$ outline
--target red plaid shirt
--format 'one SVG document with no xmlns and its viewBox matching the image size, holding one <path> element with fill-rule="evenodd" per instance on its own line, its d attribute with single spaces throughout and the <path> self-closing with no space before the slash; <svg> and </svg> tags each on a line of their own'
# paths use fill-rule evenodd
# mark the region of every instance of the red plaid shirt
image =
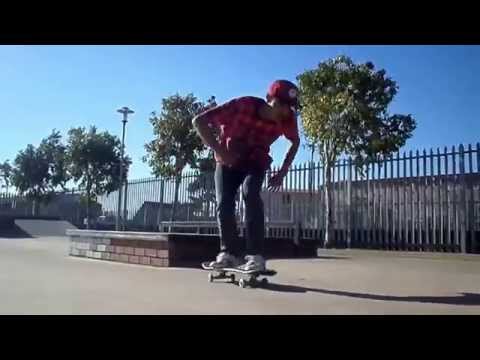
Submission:
<svg viewBox="0 0 480 360">
<path fill-rule="evenodd" d="M 220 130 L 220 143 L 240 155 L 240 160 L 234 167 L 242 169 L 253 168 L 260 168 L 264 170 L 268 169 L 273 159 L 269 155 L 271 144 L 277 140 L 281 135 L 292 141 L 298 138 L 297 122 L 295 117 L 292 112 L 292 117 L 282 123 L 261 118 L 259 114 L 260 107 L 268 105 L 263 99 L 255 97 L 241 97 L 229 101 L 213 110 L 209 114 L 209 122 Z"/>
</svg>

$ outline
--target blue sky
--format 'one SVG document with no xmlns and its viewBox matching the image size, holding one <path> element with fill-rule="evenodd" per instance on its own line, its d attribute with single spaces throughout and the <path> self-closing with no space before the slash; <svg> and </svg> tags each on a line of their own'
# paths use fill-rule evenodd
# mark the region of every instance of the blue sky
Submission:
<svg viewBox="0 0 480 360">
<path fill-rule="evenodd" d="M 206 46 L 0 46 L 0 99 L 1 121 L 0 161 L 7 159 L 13 160 L 18 151 L 30 143 L 36 145 L 55 128 L 65 135 L 70 127 L 95 125 L 100 129 L 121 136 L 121 116 L 115 110 L 125 105 L 136 111 L 127 126 L 126 148 L 133 161 L 131 178 L 150 177 L 150 169 L 140 160 L 144 153 L 144 143 L 152 139 L 151 125 L 148 121 L 150 112 L 160 110 L 161 99 L 177 92 L 184 94 L 191 92 L 204 101 L 212 94 L 220 102 L 242 95 L 264 96 L 270 81 L 280 78 L 293 79 L 300 73 L 316 66 L 321 61 L 344 53 L 359 62 L 372 61 L 378 67 L 384 68 L 399 84 L 400 90 L 391 108 L 391 112 L 410 113 L 417 119 L 418 128 L 403 150 L 425 149 L 480 142 L 480 123 L 478 118 L 480 102 L 480 46 Z M 276 164 L 280 163 L 286 150 L 287 141 L 281 139 L 271 148 Z M 296 162 L 307 160 L 309 155 L 302 149 Z"/>
</svg>

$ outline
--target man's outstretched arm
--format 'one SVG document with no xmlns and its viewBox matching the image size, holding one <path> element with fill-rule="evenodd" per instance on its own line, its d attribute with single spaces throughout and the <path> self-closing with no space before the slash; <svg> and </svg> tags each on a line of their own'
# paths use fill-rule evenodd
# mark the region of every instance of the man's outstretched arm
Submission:
<svg viewBox="0 0 480 360">
<path fill-rule="evenodd" d="M 278 190 L 282 185 L 284 177 L 286 176 L 290 167 L 291 166 L 300 146 L 300 138 L 296 122 L 296 118 L 294 123 L 294 125 L 287 130 L 285 134 L 286 138 L 290 141 L 290 146 L 286 154 L 282 164 L 278 173 L 275 174 L 269 181 L 269 188 L 272 190 Z"/>
<path fill-rule="evenodd" d="M 297 137 L 289 140 L 291 143 L 288 150 L 285 156 L 284 160 L 280 169 L 280 172 L 286 175 L 288 171 L 288 170 L 292 164 L 295 157 L 298 151 L 300 144 L 300 139 L 301 138 Z"/>
</svg>

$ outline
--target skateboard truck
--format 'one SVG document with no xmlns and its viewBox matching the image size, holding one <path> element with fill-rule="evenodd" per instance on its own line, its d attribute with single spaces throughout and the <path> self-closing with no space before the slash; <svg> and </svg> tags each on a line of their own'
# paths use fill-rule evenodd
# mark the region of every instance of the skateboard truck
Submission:
<svg viewBox="0 0 480 360">
<path fill-rule="evenodd" d="M 248 278 L 239 278 L 238 285 L 242 288 L 249 287 L 266 286 L 268 283 L 268 279 L 264 277 L 260 280 L 258 280 L 258 276 L 272 276 L 276 274 L 276 271 L 267 269 L 262 271 L 247 271 L 236 268 L 223 268 L 217 269 L 210 266 L 206 263 L 202 263 L 202 268 L 210 271 L 208 275 L 208 281 L 212 282 L 217 279 L 229 279 L 229 282 L 234 283 L 236 278 L 236 274 L 244 275 Z"/>
</svg>

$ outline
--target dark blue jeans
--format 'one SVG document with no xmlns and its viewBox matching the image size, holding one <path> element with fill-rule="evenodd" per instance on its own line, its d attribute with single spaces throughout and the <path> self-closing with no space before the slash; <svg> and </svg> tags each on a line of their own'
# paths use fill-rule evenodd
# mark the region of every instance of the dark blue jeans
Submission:
<svg viewBox="0 0 480 360">
<path fill-rule="evenodd" d="M 215 181 L 217 205 L 217 217 L 220 235 L 220 243 L 221 251 L 225 251 L 237 256 L 242 256 L 244 253 L 253 255 L 258 254 L 262 255 L 264 251 L 264 208 L 260 193 L 265 176 L 265 171 L 241 171 L 217 164 L 215 174 Z M 245 236 L 246 240 L 246 244 L 240 244 L 235 216 L 235 198 L 243 182 L 243 197 L 245 201 L 245 209 L 246 231 Z"/>
</svg>

